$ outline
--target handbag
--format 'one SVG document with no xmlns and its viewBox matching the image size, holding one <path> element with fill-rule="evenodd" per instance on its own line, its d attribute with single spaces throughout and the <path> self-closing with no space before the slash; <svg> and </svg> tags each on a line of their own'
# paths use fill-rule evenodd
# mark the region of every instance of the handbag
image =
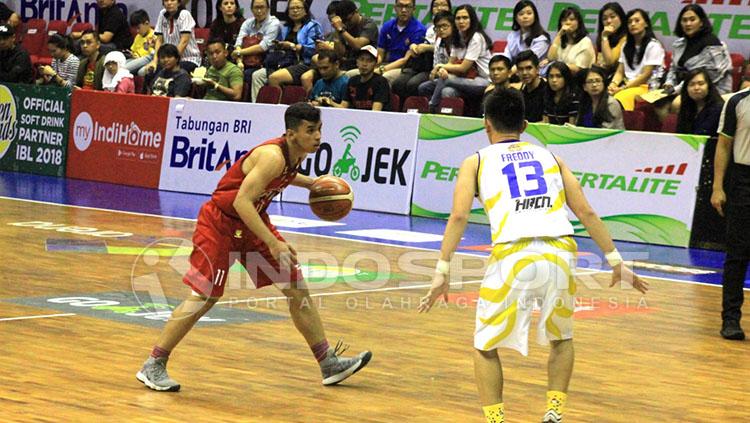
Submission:
<svg viewBox="0 0 750 423">
<path fill-rule="evenodd" d="M 432 71 L 434 58 L 434 53 L 430 52 L 426 52 L 418 55 L 413 55 L 408 59 L 404 65 L 404 68 L 408 69 L 412 69 L 415 73 L 428 72 Z"/>
<path fill-rule="evenodd" d="M 251 55 L 243 55 L 242 60 L 244 67 L 249 68 L 258 68 L 263 65 L 264 55 L 262 54 L 253 54 Z M 258 45 L 262 40 L 264 36 L 260 33 L 250 36 L 246 36 L 243 38 L 241 47 L 242 49 L 256 45 Z"/>
<path fill-rule="evenodd" d="M 266 52 L 266 54 L 263 65 L 266 68 L 269 76 L 274 71 L 291 66 L 297 63 L 298 61 L 297 53 L 295 51 L 283 49 L 277 47 L 273 47 Z"/>
<path fill-rule="evenodd" d="M 459 76 L 464 78 L 471 79 L 478 77 L 478 71 L 476 62 L 474 62 L 471 68 L 468 69 L 464 74 Z M 451 58 L 450 63 L 453 64 L 461 64 L 463 61 L 463 59 L 453 58 Z"/>
</svg>

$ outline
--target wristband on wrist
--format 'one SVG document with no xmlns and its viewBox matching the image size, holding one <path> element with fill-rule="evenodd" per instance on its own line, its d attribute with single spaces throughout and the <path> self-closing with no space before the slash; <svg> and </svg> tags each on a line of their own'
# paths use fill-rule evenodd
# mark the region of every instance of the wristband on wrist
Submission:
<svg viewBox="0 0 750 423">
<path fill-rule="evenodd" d="M 623 259 L 618 250 L 615 248 L 614 250 L 610 252 L 605 254 L 605 258 L 609 265 L 614 268 L 622 263 L 623 263 Z"/>
<path fill-rule="evenodd" d="M 446 275 L 448 274 L 450 269 L 450 265 L 449 261 L 447 261 L 440 259 L 437 263 L 435 270 L 436 273 L 440 273 Z"/>
</svg>

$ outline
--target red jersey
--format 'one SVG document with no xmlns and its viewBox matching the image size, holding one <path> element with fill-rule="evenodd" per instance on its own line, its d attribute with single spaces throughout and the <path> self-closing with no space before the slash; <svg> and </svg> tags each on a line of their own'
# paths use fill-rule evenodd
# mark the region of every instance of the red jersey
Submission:
<svg viewBox="0 0 750 423">
<path fill-rule="evenodd" d="M 297 174 L 299 163 L 295 164 L 291 163 L 288 145 L 284 136 L 264 142 L 253 148 L 234 164 L 230 168 L 219 182 L 217 187 L 212 196 L 211 201 L 225 214 L 236 219 L 240 219 L 238 214 L 233 205 L 239 189 L 242 182 L 246 176 L 242 170 L 242 164 L 246 158 L 250 156 L 256 148 L 268 145 L 278 145 L 281 149 L 283 153 L 285 161 L 285 166 L 282 174 L 273 179 L 265 188 L 261 196 L 253 202 L 259 214 L 264 213 L 273 198 L 284 190 L 294 179 Z"/>
</svg>

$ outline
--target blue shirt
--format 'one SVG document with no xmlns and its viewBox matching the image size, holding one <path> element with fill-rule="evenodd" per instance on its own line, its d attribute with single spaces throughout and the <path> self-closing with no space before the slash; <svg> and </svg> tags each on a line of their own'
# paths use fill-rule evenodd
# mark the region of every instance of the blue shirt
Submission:
<svg viewBox="0 0 750 423">
<path fill-rule="evenodd" d="M 394 18 L 385 23 L 381 29 L 378 40 L 378 48 L 384 49 L 386 53 L 385 63 L 389 63 L 395 61 L 404 57 L 411 44 L 420 44 L 424 42 L 426 31 L 425 26 L 416 19 L 412 17 L 403 31 L 399 31 L 397 23 L 397 18 Z"/>
<path fill-rule="evenodd" d="M 337 103 L 340 103 L 345 96 L 349 78 L 346 74 L 342 74 L 342 75 L 330 81 L 327 81 L 323 79 L 319 79 L 315 84 L 308 99 L 313 100 L 319 97 L 328 97 Z"/>
</svg>

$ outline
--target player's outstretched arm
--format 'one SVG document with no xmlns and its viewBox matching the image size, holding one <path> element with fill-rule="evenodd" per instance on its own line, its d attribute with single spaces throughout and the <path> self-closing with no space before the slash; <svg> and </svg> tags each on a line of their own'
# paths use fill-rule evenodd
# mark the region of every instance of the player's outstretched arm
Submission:
<svg viewBox="0 0 750 423">
<path fill-rule="evenodd" d="M 419 312 L 427 312 L 442 295 L 446 301 L 449 288 L 448 273 L 450 259 L 457 248 L 466 227 L 469 217 L 477 184 L 476 178 L 478 163 L 477 155 L 473 155 L 463 161 L 460 168 L 454 192 L 452 211 L 447 224 L 441 247 L 441 254 L 432 283 L 430 290 L 420 301 Z"/>
<path fill-rule="evenodd" d="M 309 176 L 298 173 L 295 177 L 291 184 L 292 185 L 308 189 L 311 187 L 315 180 L 316 179 Z"/>
<path fill-rule="evenodd" d="M 623 262 L 606 227 L 597 214 L 589 204 L 578 181 L 562 160 L 557 157 L 564 184 L 567 204 L 588 232 L 591 237 L 605 254 L 607 260 L 613 269 L 611 286 L 623 281 L 628 283 L 644 294 L 648 289 L 648 283 L 637 276 Z"/>
<path fill-rule="evenodd" d="M 282 268 L 288 268 L 296 262 L 295 252 L 291 247 L 277 239 L 264 223 L 255 207 L 254 202 L 264 193 L 265 189 L 271 181 L 282 174 L 285 166 L 285 160 L 281 151 L 273 146 L 259 147 L 246 159 L 251 167 L 243 180 L 233 204 L 241 219 L 250 230 L 267 245 L 275 259 L 281 264 Z"/>
</svg>

